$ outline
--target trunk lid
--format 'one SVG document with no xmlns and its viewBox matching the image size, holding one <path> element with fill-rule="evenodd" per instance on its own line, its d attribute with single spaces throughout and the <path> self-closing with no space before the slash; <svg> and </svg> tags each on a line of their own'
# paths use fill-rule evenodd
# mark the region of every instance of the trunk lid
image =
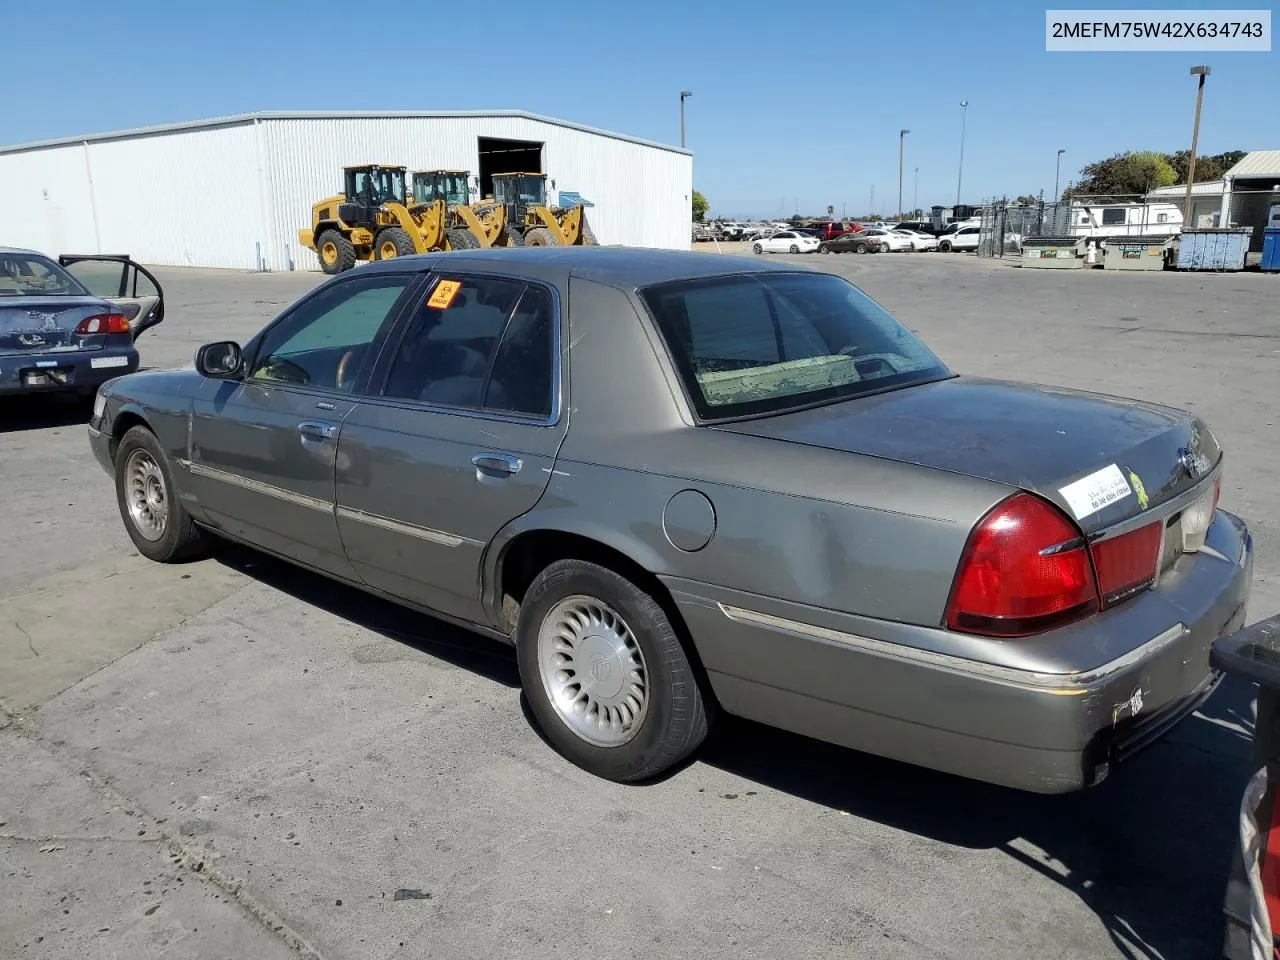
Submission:
<svg viewBox="0 0 1280 960">
<path fill-rule="evenodd" d="M 716 429 L 893 460 L 995 481 L 1032 492 L 1056 503 L 1088 534 L 1156 506 L 1195 485 L 1221 458 L 1219 447 L 1205 424 L 1192 414 L 1158 405 L 1059 388 L 982 379 L 958 377 L 803 411 L 721 425 Z"/>
<path fill-rule="evenodd" d="M 105 337 L 100 335 L 77 336 L 74 332 L 79 323 L 88 316 L 112 312 L 111 304 L 96 298 L 86 297 L 48 297 L 24 298 L 17 304 L 0 297 L 0 355 L 8 356 L 71 350 L 89 350 L 102 348 Z"/>
</svg>

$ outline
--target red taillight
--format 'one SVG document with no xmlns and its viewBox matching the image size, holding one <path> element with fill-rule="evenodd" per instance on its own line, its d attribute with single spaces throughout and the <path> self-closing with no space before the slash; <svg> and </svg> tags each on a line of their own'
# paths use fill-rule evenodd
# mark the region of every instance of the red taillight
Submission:
<svg viewBox="0 0 1280 960">
<path fill-rule="evenodd" d="M 1090 549 L 1096 573 L 1099 592 L 1105 605 L 1120 600 L 1150 584 L 1155 578 L 1160 555 L 1162 523 L 1155 522 L 1123 535 L 1091 544 Z"/>
<path fill-rule="evenodd" d="M 131 332 L 127 318 L 122 314 L 113 313 L 88 316 L 80 322 L 75 331 L 77 335 L 118 334 Z"/>
<path fill-rule="evenodd" d="M 1096 611 L 1099 605 L 1092 564 L 1080 533 L 1056 507 L 1028 493 L 1018 493 L 996 507 L 978 524 L 969 539 L 953 585 L 945 620 L 952 630 L 996 636 L 1020 636 L 1042 631 Z"/>
</svg>

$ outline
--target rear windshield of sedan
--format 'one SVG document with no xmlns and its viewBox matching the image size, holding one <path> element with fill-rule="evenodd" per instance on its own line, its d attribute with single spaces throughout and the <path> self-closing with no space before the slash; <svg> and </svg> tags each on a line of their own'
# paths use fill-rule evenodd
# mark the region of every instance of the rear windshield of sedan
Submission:
<svg viewBox="0 0 1280 960">
<path fill-rule="evenodd" d="M 642 289 L 640 293 L 655 318 L 700 419 L 716 419 L 756 415 L 832 401 L 948 376 L 949 372 L 926 347 L 873 300 L 842 278 L 822 274 L 780 272 L 718 277 L 668 283 Z"/>
<path fill-rule="evenodd" d="M 0 252 L 0 296 L 46 296 L 87 295 L 88 290 L 53 261 L 37 255 Z"/>
</svg>

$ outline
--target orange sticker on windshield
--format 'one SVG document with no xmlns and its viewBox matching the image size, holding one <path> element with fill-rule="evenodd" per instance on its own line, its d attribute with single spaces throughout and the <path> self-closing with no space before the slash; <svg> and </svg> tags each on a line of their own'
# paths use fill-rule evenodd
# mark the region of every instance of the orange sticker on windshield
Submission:
<svg viewBox="0 0 1280 960">
<path fill-rule="evenodd" d="M 427 306 L 438 309 L 447 309 L 456 297 L 462 285 L 461 281 L 447 280 L 440 280 L 428 301 Z"/>
</svg>

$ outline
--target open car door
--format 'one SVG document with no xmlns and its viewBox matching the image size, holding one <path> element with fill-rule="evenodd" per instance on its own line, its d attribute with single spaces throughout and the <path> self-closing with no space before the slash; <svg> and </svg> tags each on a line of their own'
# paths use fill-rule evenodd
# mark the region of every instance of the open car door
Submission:
<svg viewBox="0 0 1280 960">
<path fill-rule="evenodd" d="M 59 256 L 59 263 L 94 295 L 110 301 L 117 306 L 128 320 L 135 338 L 146 330 L 162 322 L 164 315 L 163 291 L 153 275 L 126 255 L 64 255 Z"/>
</svg>

